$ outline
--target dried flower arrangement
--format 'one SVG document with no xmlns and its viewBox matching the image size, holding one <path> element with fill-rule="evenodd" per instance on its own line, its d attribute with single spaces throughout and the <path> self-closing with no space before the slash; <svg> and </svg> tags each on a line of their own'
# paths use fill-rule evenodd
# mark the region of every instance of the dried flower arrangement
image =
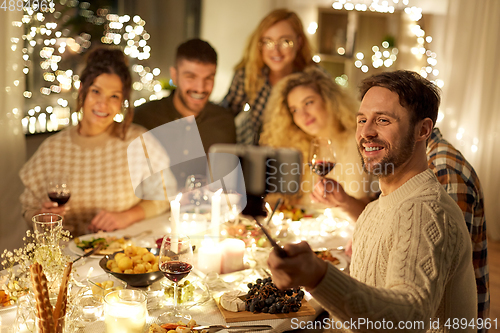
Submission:
<svg viewBox="0 0 500 333">
<path fill-rule="evenodd" d="M 10 299 L 4 305 L 12 304 L 17 301 L 19 297 L 27 293 L 30 289 L 31 284 L 30 277 L 30 267 L 33 263 L 37 263 L 41 264 L 47 277 L 49 284 L 49 290 L 56 291 L 59 287 L 64 269 L 66 265 L 70 260 L 69 256 L 63 254 L 61 249 L 65 246 L 59 246 L 60 242 L 67 242 L 71 237 L 69 231 L 62 229 L 62 226 L 54 229 L 48 234 L 41 234 L 28 230 L 24 238 L 25 246 L 21 248 L 11 251 L 5 250 L 0 256 L 2 260 L 0 263 L 7 273 L 0 285 L 0 289 L 4 289 Z"/>
</svg>

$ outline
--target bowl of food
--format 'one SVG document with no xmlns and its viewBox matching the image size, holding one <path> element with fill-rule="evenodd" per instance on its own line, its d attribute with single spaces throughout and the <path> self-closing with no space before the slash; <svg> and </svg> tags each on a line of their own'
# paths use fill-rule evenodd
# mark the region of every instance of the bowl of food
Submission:
<svg viewBox="0 0 500 333">
<path fill-rule="evenodd" d="M 110 274 L 103 274 L 97 276 L 89 277 L 87 280 L 91 288 L 93 296 L 97 298 L 100 302 L 104 297 L 104 296 L 113 291 L 127 288 L 127 283 L 115 277 Z"/>
<path fill-rule="evenodd" d="M 132 246 L 128 246 L 122 251 L 107 255 L 102 258 L 99 263 L 100 267 L 106 272 L 125 282 L 129 285 L 135 287 L 144 287 L 150 285 L 164 277 L 163 273 L 159 269 L 159 249 L 153 248 L 145 248 Z"/>
</svg>

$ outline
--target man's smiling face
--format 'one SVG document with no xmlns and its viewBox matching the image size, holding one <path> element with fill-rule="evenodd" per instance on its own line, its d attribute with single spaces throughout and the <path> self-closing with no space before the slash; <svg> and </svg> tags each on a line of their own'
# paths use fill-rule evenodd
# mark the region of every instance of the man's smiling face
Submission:
<svg viewBox="0 0 500 333">
<path fill-rule="evenodd" d="M 386 88 L 375 86 L 368 90 L 363 99 L 357 117 L 357 125 L 356 138 L 358 146 L 358 151 L 361 157 L 365 171 L 375 174 L 381 177 L 387 176 L 406 163 L 414 153 L 415 145 L 414 128 L 411 124 L 410 113 L 400 104 L 398 95 Z"/>
<path fill-rule="evenodd" d="M 214 86 L 214 81 L 216 70 L 216 65 L 214 64 L 203 63 L 184 59 L 179 61 L 176 67 L 171 67 L 170 71 L 172 79 L 177 87 L 175 92 L 174 99 L 178 99 L 179 104 L 187 111 L 196 115 L 203 109 L 208 101 Z"/>
</svg>

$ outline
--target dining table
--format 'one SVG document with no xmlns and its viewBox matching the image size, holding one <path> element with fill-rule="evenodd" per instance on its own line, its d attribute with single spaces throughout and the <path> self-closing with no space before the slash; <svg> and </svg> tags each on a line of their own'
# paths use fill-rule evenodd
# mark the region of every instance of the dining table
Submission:
<svg viewBox="0 0 500 333">
<path fill-rule="evenodd" d="M 228 292 L 234 288 L 244 291 L 250 278 L 254 279 L 260 277 L 265 278 L 269 271 L 266 263 L 268 252 L 264 249 L 257 249 L 258 256 L 251 254 L 253 250 L 247 249 L 245 257 L 246 267 L 245 271 L 233 273 L 227 276 L 214 274 L 206 275 L 197 270 L 195 264 L 191 273 L 207 287 L 208 299 L 185 310 L 198 324 L 207 325 L 269 325 L 273 328 L 264 332 L 276 332 L 293 331 L 292 318 L 247 321 L 227 323 L 215 300 L 226 288 Z M 155 246 L 155 240 L 162 237 L 171 231 L 170 212 L 137 222 L 124 229 L 107 233 L 119 237 L 130 236 L 137 246 Z M 99 265 L 100 258 L 95 255 L 78 260 L 73 266 L 75 280 L 85 283 L 87 279 L 106 273 Z M 16 306 L 6 310 L 0 309 L 0 333 L 9 332 L 15 332 L 14 325 L 16 314 Z M 105 332 L 104 320 L 84 324 L 75 331 L 79 332 Z M 295 319 L 302 321 L 314 321 L 316 317 L 322 310 L 320 305 L 306 292 L 305 300 L 315 309 L 315 314 Z M 149 311 L 145 333 L 148 328 L 165 309 L 147 306 Z M 79 257 L 71 250 L 67 243 L 62 252 L 67 255 L 73 260 Z M 345 235 L 336 233 L 334 243 L 337 245 L 345 243 Z M 130 286 L 126 288 L 138 289 L 153 294 L 159 290 L 151 287 L 136 288 Z M 349 260 L 341 248 L 336 255 L 344 260 Z M 145 236 L 134 240 L 135 235 L 145 235 L 144 231 L 151 231 Z M 217 285 L 217 281 L 222 282 Z"/>
</svg>

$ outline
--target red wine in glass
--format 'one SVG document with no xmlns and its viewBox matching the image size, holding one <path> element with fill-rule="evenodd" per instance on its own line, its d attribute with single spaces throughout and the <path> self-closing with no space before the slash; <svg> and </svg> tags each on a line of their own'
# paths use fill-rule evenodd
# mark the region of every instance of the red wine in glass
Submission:
<svg viewBox="0 0 500 333">
<path fill-rule="evenodd" d="M 327 138 L 318 137 L 313 139 L 310 144 L 309 160 L 309 164 L 312 170 L 322 178 L 322 181 L 324 181 L 324 177 L 332 171 L 336 164 L 336 155 L 333 146 L 332 142 Z M 326 197 L 326 192 L 324 192 L 323 197 Z"/>
<path fill-rule="evenodd" d="M 168 279 L 175 283 L 177 283 L 184 278 L 189 274 L 192 268 L 191 264 L 179 261 L 173 261 L 169 262 L 165 262 L 161 264 L 160 269 Z"/>
<path fill-rule="evenodd" d="M 322 177 L 324 177 L 329 174 L 332 169 L 334 168 L 336 163 L 327 161 L 326 162 L 322 161 L 316 161 L 314 165 L 312 165 L 312 170 L 317 174 Z"/>
<path fill-rule="evenodd" d="M 180 320 L 187 323 L 191 318 L 189 314 L 181 312 L 178 305 L 178 282 L 187 276 L 192 269 L 193 251 L 189 237 L 183 235 L 171 234 L 164 235 L 160 249 L 159 264 L 159 268 L 168 279 L 173 282 L 174 290 L 174 305 L 171 312 L 166 312 L 159 316 L 159 320 L 163 322 L 177 322 Z"/>
<path fill-rule="evenodd" d="M 61 206 L 67 203 L 70 198 L 71 194 L 70 193 L 58 192 L 49 192 L 48 195 L 49 199 L 53 202 L 57 202 L 59 206 Z"/>
<path fill-rule="evenodd" d="M 47 185 L 47 193 L 49 198 L 52 202 L 56 202 L 60 206 L 64 205 L 70 200 L 71 192 L 66 178 L 62 176 L 57 176 L 49 181 Z"/>
</svg>

